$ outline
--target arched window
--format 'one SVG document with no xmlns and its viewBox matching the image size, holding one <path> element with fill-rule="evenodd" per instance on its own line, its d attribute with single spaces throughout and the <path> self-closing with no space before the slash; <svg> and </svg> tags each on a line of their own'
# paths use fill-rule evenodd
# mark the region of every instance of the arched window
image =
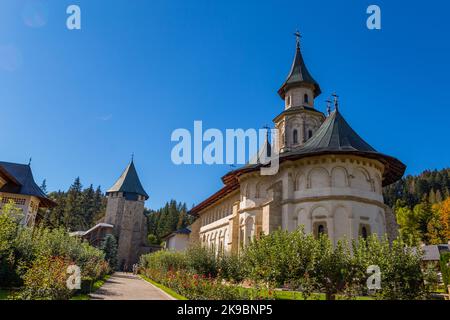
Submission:
<svg viewBox="0 0 450 320">
<path fill-rule="evenodd" d="M 366 240 L 368 236 L 368 234 L 367 229 L 364 225 L 361 230 L 361 237 Z"/>
<path fill-rule="evenodd" d="M 287 96 L 287 105 L 290 106 L 291 104 L 291 96 Z"/>
<path fill-rule="evenodd" d="M 295 128 L 293 131 L 293 143 L 296 144 L 298 143 L 298 132 Z"/>
<path fill-rule="evenodd" d="M 320 224 L 318 227 L 318 234 L 319 236 L 325 233 L 325 229 L 324 225 Z"/>
<path fill-rule="evenodd" d="M 308 133 L 308 138 L 311 138 L 313 134 L 312 130 L 309 130 Z"/>
<path fill-rule="evenodd" d="M 304 94 L 304 103 L 307 104 L 309 103 L 309 98 L 308 94 Z"/>
</svg>

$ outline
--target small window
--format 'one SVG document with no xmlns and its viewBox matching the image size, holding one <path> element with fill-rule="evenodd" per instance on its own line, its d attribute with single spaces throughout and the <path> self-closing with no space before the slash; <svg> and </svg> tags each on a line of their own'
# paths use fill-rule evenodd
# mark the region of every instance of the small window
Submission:
<svg viewBox="0 0 450 320">
<path fill-rule="evenodd" d="M 293 143 L 296 144 L 298 143 L 298 132 L 295 128 L 293 131 Z"/>
<path fill-rule="evenodd" d="M 325 233 L 325 229 L 324 225 L 320 224 L 318 227 L 318 234 L 319 236 Z"/>
<path fill-rule="evenodd" d="M 327 225 L 325 221 L 320 221 L 322 222 L 315 222 L 313 226 L 314 233 L 313 231 L 313 233 L 315 238 L 318 239 L 323 233 L 323 235 L 327 235 L 328 234 L 327 229 Z"/>
<path fill-rule="evenodd" d="M 361 234 L 362 238 L 366 240 L 368 236 L 367 228 L 364 226 L 363 225 L 361 232 Z"/>
<path fill-rule="evenodd" d="M 311 138 L 313 134 L 312 130 L 309 130 L 308 133 L 308 138 Z"/>
<path fill-rule="evenodd" d="M 304 94 L 304 103 L 307 104 L 309 103 L 309 98 L 308 94 Z"/>
<path fill-rule="evenodd" d="M 291 96 L 287 96 L 287 105 L 290 106 L 291 104 Z"/>
</svg>

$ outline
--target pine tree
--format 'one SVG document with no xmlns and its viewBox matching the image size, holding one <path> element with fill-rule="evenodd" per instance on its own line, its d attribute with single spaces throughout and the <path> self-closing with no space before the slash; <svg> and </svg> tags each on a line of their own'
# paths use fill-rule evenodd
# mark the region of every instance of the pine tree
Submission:
<svg viewBox="0 0 450 320">
<path fill-rule="evenodd" d="M 105 236 L 105 237 L 101 244 L 100 248 L 105 254 L 105 259 L 109 264 L 109 265 L 112 270 L 116 270 L 117 266 L 117 241 L 113 235 L 109 234 Z"/>
<path fill-rule="evenodd" d="M 82 201 L 82 187 L 79 176 L 77 177 L 74 182 L 69 189 L 67 193 L 67 197 L 65 206 L 64 211 L 64 215 L 63 222 L 66 228 L 67 228 L 71 231 L 80 230 L 84 230 L 87 226 L 84 220 L 83 214 Z"/>
<path fill-rule="evenodd" d="M 47 190 L 46 179 L 44 179 L 41 184 L 40 189 L 46 194 L 47 194 Z"/>
</svg>

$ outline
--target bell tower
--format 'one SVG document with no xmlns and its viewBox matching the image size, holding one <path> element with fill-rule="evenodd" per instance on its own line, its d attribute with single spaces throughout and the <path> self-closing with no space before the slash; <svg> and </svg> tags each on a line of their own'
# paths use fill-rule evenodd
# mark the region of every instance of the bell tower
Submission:
<svg viewBox="0 0 450 320">
<path fill-rule="evenodd" d="M 113 232 L 118 242 L 118 263 L 121 270 L 131 270 L 133 264 L 138 262 L 142 247 L 146 245 L 147 227 L 147 222 L 144 213 L 144 203 L 149 197 L 142 186 L 135 168 L 133 158 L 130 163 L 113 186 L 106 192 L 107 198 L 107 204 L 105 222 L 113 225 Z"/>
<path fill-rule="evenodd" d="M 308 139 L 312 137 L 325 119 L 325 115 L 314 107 L 315 98 L 321 94 L 321 90 L 319 84 L 313 79 L 306 66 L 301 52 L 300 43 L 301 34 L 297 31 L 294 35 L 296 36 L 296 51 L 290 71 L 284 83 L 278 91 L 279 96 L 284 100 L 284 111 L 276 117 L 273 121 L 279 133 L 279 141 L 280 153 L 302 146 Z"/>
</svg>

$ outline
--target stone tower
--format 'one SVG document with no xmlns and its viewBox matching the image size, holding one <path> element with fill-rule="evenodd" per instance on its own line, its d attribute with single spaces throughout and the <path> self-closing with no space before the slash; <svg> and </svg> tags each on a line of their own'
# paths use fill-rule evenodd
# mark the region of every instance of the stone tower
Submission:
<svg viewBox="0 0 450 320">
<path fill-rule="evenodd" d="M 120 269 L 131 269 L 132 265 L 137 262 L 141 253 L 141 249 L 146 243 L 147 228 L 146 219 L 144 215 L 144 202 L 149 198 L 142 186 L 132 160 L 117 181 L 107 192 L 107 204 L 105 222 L 114 226 L 113 232 L 118 242 L 118 262 Z"/>
</svg>

